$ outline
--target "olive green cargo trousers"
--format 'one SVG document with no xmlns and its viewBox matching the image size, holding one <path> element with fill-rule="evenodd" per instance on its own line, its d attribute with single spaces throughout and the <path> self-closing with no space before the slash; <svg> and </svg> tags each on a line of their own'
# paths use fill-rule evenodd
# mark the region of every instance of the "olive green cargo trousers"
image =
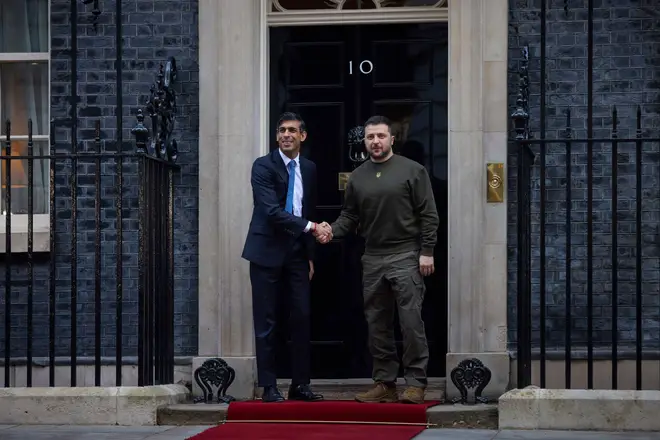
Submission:
<svg viewBox="0 0 660 440">
<path fill-rule="evenodd" d="M 403 338 L 403 353 L 402 360 L 406 385 L 426 388 L 429 353 L 424 324 L 421 313 L 425 290 L 424 280 L 419 269 L 419 250 L 404 253 L 382 256 L 364 254 L 362 258 L 363 276 L 364 311 L 368 326 L 370 352 L 373 358 L 373 379 L 377 382 L 396 382 L 399 365 L 394 337 L 394 315 L 396 306 L 399 316 L 399 322 Z"/>
</svg>

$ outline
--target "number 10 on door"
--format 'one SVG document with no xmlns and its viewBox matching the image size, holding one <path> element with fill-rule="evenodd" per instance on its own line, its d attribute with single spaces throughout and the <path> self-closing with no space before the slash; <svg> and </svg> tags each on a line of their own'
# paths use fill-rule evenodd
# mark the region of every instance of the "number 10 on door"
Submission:
<svg viewBox="0 0 660 440">
<path fill-rule="evenodd" d="M 371 61 L 367 60 L 363 60 L 359 65 L 359 71 L 363 74 L 370 74 L 373 70 L 373 65 Z M 353 76 L 353 61 L 349 61 L 349 74 Z"/>
</svg>

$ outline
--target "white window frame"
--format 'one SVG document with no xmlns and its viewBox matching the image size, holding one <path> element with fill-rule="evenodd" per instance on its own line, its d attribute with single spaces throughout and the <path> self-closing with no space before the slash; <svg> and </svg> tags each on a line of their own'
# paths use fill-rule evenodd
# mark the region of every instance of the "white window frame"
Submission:
<svg viewBox="0 0 660 440">
<path fill-rule="evenodd" d="M 343 6 L 346 0 L 327 0 L 328 6 L 320 9 L 303 9 L 287 10 L 280 5 L 279 0 L 264 0 L 265 6 L 262 2 L 262 10 L 266 5 L 266 19 L 269 27 L 284 26 L 308 26 L 342 24 L 346 25 L 355 24 L 410 23 L 445 22 L 449 21 L 449 6 L 450 0 L 436 0 L 432 6 L 403 6 L 393 7 L 382 4 L 383 0 L 375 0 L 376 8 L 360 10 L 354 9 L 344 10 Z M 452 0 L 456 1 L 468 1 L 466 0 Z"/>
<path fill-rule="evenodd" d="M 5 64 L 23 62 L 47 62 L 48 80 L 48 95 L 50 99 L 52 83 L 50 75 L 51 69 L 51 37 L 52 27 L 49 18 L 47 32 L 48 48 L 47 52 L 10 53 L 0 52 L 0 64 Z M 11 214 L 11 253 L 24 253 L 28 251 L 28 214 Z M 50 213 L 43 214 L 33 214 L 33 252 L 50 252 Z M 0 206 L 0 255 L 7 252 L 6 244 L 6 222 L 7 216 L 4 212 L 4 206 Z M 50 142 L 50 119 L 51 111 L 49 98 L 48 105 L 47 133 L 43 135 L 32 135 L 33 141 Z M 6 136 L 0 136 L 0 155 L 4 155 Z M 10 140 L 18 140 L 28 141 L 28 135 L 16 135 L 12 134 Z M 46 179 L 46 193 L 50 194 L 50 179 Z M 48 17 L 51 17 L 51 2 L 47 0 L 48 8 Z M 4 124 L 4 120 L 0 113 L 0 123 Z M 0 195 L 3 190 L 0 185 Z"/>
</svg>

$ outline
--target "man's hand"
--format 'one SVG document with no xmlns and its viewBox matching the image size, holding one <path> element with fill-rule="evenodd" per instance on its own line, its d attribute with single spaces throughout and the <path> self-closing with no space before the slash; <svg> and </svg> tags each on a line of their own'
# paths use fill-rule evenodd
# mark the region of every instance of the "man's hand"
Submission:
<svg viewBox="0 0 660 440">
<path fill-rule="evenodd" d="M 428 276 L 434 273 L 434 258 L 431 256 L 420 256 L 419 262 L 420 266 L 420 271 L 423 276 Z"/>
<path fill-rule="evenodd" d="M 314 264 L 312 260 L 309 260 L 309 280 L 311 281 L 314 275 Z"/>
<path fill-rule="evenodd" d="M 313 233 L 314 236 L 320 244 L 325 244 L 332 240 L 333 236 L 331 226 L 326 222 L 317 225 Z"/>
</svg>

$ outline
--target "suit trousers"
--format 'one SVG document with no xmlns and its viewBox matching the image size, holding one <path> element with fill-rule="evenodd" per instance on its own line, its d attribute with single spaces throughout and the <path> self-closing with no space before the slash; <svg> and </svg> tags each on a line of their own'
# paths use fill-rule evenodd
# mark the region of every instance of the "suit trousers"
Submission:
<svg viewBox="0 0 660 440">
<path fill-rule="evenodd" d="M 279 326 L 288 324 L 279 321 L 287 315 L 291 341 L 292 384 L 298 385 L 310 383 L 310 296 L 309 264 L 303 241 L 305 237 L 301 236 L 294 242 L 281 267 L 267 267 L 250 263 L 250 274 L 252 289 L 253 310 L 258 376 L 258 387 L 276 386 L 276 369 L 275 356 L 281 357 L 284 353 L 275 353 L 278 342 L 276 337 Z M 288 299 L 289 309 L 287 314 L 278 314 L 278 305 L 283 299 Z"/>
</svg>

